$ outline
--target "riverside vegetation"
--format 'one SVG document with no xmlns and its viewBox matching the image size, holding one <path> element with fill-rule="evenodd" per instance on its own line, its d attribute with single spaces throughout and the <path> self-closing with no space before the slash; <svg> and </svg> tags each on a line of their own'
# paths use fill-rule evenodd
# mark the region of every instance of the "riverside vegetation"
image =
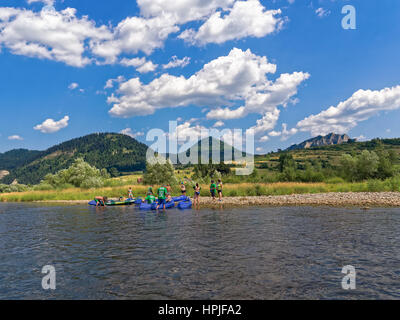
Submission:
<svg viewBox="0 0 400 320">
<path fill-rule="evenodd" d="M 128 187 L 132 187 L 135 196 L 144 196 L 149 185 L 158 185 L 168 183 L 173 187 L 174 194 L 180 194 L 179 183 L 186 180 L 188 195 L 193 195 L 193 185 L 197 182 L 202 186 L 202 195 L 208 195 L 210 181 L 222 178 L 224 185 L 224 196 L 229 197 L 259 196 L 348 192 L 400 192 L 400 139 L 376 139 L 365 142 L 358 142 L 351 140 L 342 144 L 295 150 L 291 149 L 255 156 L 255 171 L 249 176 L 235 176 L 235 164 L 203 164 L 192 166 L 178 164 L 174 166 L 167 161 L 165 165 L 145 163 L 147 146 L 125 135 L 107 133 L 91 135 L 66 142 L 43 151 L 13 150 L 0 155 L 0 169 L 11 172 L 0 181 L 0 201 L 88 200 L 100 195 L 111 197 L 126 196 Z M 193 148 L 194 152 L 200 152 L 200 142 Z"/>
<path fill-rule="evenodd" d="M 189 184 L 188 195 L 193 195 L 193 189 L 189 187 L 196 182 L 200 183 L 204 195 L 208 195 L 208 191 L 210 180 L 222 178 L 224 182 L 224 195 L 230 197 L 269 196 L 274 195 L 309 194 L 337 192 L 400 192 L 400 172 L 397 164 L 398 154 L 394 151 L 379 147 L 372 151 L 364 150 L 359 153 L 343 153 L 340 157 L 338 165 L 334 166 L 314 159 L 307 160 L 303 163 L 298 162 L 290 151 L 281 153 L 274 168 L 262 166 L 259 161 L 257 167 L 250 176 L 235 176 L 234 166 L 223 164 L 215 165 L 211 164 L 181 167 L 174 168 L 168 160 L 165 165 L 157 164 L 148 164 L 144 173 L 140 172 L 131 175 L 119 177 L 112 177 L 106 168 L 99 169 L 87 163 L 81 158 L 76 159 L 68 169 L 61 170 L 54 174 L 48 174 L 38 185 L 0 185 L 0 201 L 15 201 L 19 202 L 30 201 L 63 200 L 86 200 L 91 199 L 98 195 L 106 195 L 110 197 L 119 197 L 127 194 L 127 188 L 131 186 L 135 196 L 144 196 L 149 185 L 171 184 L 174 194 L 179 194 L 179 181 L 185 181 Z"/>
</svg>

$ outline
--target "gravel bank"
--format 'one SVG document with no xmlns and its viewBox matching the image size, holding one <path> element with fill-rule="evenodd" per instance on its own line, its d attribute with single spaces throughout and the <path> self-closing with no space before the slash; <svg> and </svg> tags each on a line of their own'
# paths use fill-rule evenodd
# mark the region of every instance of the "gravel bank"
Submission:
<svg viewBox="0 0 400 320">
<path fill-rule="evenodd" d="M 208 197 L 202 197 L 200 202 L 202 207 L 218 207 L 222 205 L 228 207 L 259 206 L 327 206 L 342 207 L 353 206 L 366 208 L 367 207 L 400 207 L 400 193 L 392 192 L 379 192 L 377 193 L 336 193 L 314 194 L 300 194 L 277 196 L 240 197 L 230 197 L 224 198 L 222 203 L 218 201 L 214 201 Z M 54 203 L 83 204 L 87 204 L 89 200 L 83 201 L 43 201 L 40 203 Z"/>
<path fill-rule="evenodd" d="M 400 207 L 400 193 L 390 192 L 380 192 L 376 193 L 335 193 L 313 194 L 301 194 L 277 196 L 242 197 L 228 198 L 223 198 L 223 204 L 229 206 L 268 206 L 324 206 L 345 207 L 349 206 L 364 207 Z M 201 199 L 201 203 L 206 206 L 219 206 L 221 203 L 208 198 Z"/>
</svg>

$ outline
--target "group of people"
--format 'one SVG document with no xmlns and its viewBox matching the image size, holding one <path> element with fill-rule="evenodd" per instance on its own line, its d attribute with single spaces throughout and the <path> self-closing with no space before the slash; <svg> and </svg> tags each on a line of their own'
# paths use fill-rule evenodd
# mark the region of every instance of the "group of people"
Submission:
<svg viewBox="0 0 400 320">
<path fill-rule="evenodd" d="M 157 210 L 161 207 L 161 208 L 165 209 L 166 205 L 166 203 L 172 201 L 171 190 L 171 186 L 168 184 L 159 187 L 156 193 L 158 197 Z M 147 194 L 143 202 L 150 204 L 154 203 L 157 200 L 154 194 L 153 188 L 151 185 L 148 190 Z"/>
<path fill-rule="evenodd" d="M 160 206 L 165 208 L 166 202 L 172 201 L 171 190 L 172 192 L 171 186 L 168 184 L 159 187 L 156 192 L 158 199 L 158 203 L 157 210 Z M 213 180 L 211 181 L 210 190 L 210 194 L 213 200 L 218 200 L 222 203 L 223 193 L 223 184 L 220 178 L 217 183 Z M 198 182 L 193 186 L 194 192 L 194 204 L 199 206 L 200 202 L 201 188 Z M 143 201 L 149 203 L 149 204 L 153 203 L 157 200 L 153 190 L 152 185 L 148 190 L 146 197 Z M 180 187 L 181 194 L 186 197 L 187 191 L 185 182 L 181 182 Z M 129 191 L 129 195 L 133 197 L 132 193 L 132 189 L 130 187 Z"/>
<path fill-rule="evenodd" d="M 143 200 L 144 204 L 145 203 L 151 204 L 157 201 L 157 211 L 160 207 L 165 209 L 166 203 L 172 201 L 172 189 L 170 184 L 160 186 L 154 193 L 153 186 L 149 186 L 146 196 Z M 210 195 L 214 201 L 218 199 L 221 203 L 223 196 L 223 184 L 221 178 L 217 181 L 219 182 L 211 181 L 210 190 Z M 194 192 L 194 204 L 199 206 L 200 202 L 201 188 L 198 182 L 193 186 Z M 107 197 L 96 197 L 95 199 L 98 205 L 104 206 L 107 201 Z M 180 190 L 182 195 L 185 196 L 187 195 L 187 191 L 185 182 L 180 183 Z M 128 191 L 128 199 L 134 199 L 132 188 L 130 187 Z"/>
</svg>

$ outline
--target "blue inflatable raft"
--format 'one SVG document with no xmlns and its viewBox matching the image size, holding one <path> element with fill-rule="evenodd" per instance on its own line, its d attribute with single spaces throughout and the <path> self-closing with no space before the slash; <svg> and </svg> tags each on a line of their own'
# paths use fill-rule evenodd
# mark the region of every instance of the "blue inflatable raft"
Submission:
<svg viewBox="0 0 400 320">
<path fill-rule="evenodd" d="M 179 207 L 177 208 L 183 210 L 187 209 L 191 209 L 192 207 L 192 202 L 189 200 L 185 201 L 183 201 L 179 203 L 177 207 Z"/>
<path fill-rule="evenodd" d="M 140 210 L 151 210 L 152 208 L 152 204 L 150 204 L 146 202 L 147 203 L 141 203 L 139 207 Z"/>
<path fill-rule="evenodd" d="M 189 197 L 183 195 L 181 196 L 171 198 L 176 202 L 187 201 L 189 200 Z"/>
<path fill-rule="evenodd" d="M 175 202 L 173 201 L 169 202 L 167 202 L 165 206 L 166 209 L 171 209 L 175 207 Z M 158 203 L 159 202 L 154 202 L 152 205 L 151 209 L 154 210 L 156 210 Z M 160 205 L 160 208 L 158 209 L 163 209 Z"/>
</svg>

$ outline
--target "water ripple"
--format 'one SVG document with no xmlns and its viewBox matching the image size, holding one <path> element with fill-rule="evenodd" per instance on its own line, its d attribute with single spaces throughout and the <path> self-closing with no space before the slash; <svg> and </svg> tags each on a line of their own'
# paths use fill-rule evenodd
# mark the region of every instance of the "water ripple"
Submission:
<svg viewBox="0 0 400 320">
<path fill-rule="evenodd" d="M 132 207 L 99 209 L 80 206 L 47 206 L 16 204 L 0 204 L 0 298 L 21 299 L 272 299 L 400 299 L 400 209 L 374 209 L 367 212 L 357 209 L 313 208 L 255 208 L 222 210 L 172 211 L 165 213 L 146 213 L 135 211 Z M 48 264 L 55 265 L 57 272 L 57 290 L 48 293 L 41 289 L 41 268 Z M 353 291 L 341 290 L 342 268 L 346 264 L 357 267 L 357 289 Z"/>
</svg>

